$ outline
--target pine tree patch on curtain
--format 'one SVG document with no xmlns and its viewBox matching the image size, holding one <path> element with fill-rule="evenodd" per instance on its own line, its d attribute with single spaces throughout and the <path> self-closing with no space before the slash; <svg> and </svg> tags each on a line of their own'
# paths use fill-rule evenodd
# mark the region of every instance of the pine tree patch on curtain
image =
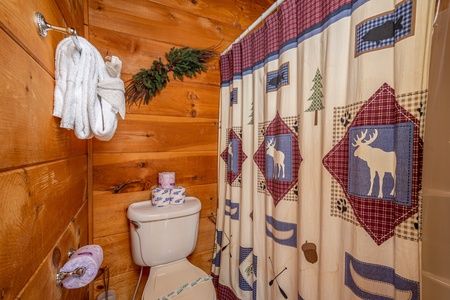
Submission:
<svg viewBox="0 0 450 300">
<path fill-rule="evenodd" d="M 227 165 L 226 174 L 226 179 L 229 185 L 232 185 L 240 175 L 242 170 L 242 164 L 248 156 L 242 151 L 242 141 L 240 137 L 235 131 L 242 132 L 238 127 L 234 129 L 229 129 L 227 139 L 227 148 L 222 152 L 221 156 Z M 240 181 L 236 182 L 236 186 L 240 186 Z"/>
<path fill-rule="evenodd" d="M 272 196 L 275 207 L 297 183 L 298 179 L 298 172 L 302 159 L 298 145 L 298 139 L 297 135 L 283 120 L 277 112 L 276 117 L 272 120 L 263 133 L 263 138 L 260 145 L 253 158 L 262 174 L 265 179 L 265 190 Z"/>
<path fill-rule="evenodd" d="M 323 102 L 322 104 L 322 99 L 324 96 L 321 91 L 323 87 L 322 82 L 322 76 L 319 69 L 317 69 L 316 73 L 312 81 L 314 83 L 312 89 L 311 87 L 312 95 L 306 101 L 310 101 L 309 108 L 304 112 L 314 112 L 315 116 L 314 121 L 314 125 L 318 125 L 318 111 L 324 109 Z"/>
<path fill-rule="evenodd" d="M 423 142 L 420 136 L 420 121 L 405 109 L 399 105 L 395 98 L 395 91 L 385 83 L 360 109 L 349 126 L 344 137 L 323 159 L 323 164 L 341 186 L 348 201 L 351 205 L 358 221 L 365 229 L 375 242 L 379 245 L 394 235 L 395 228 L 413 215 L 418 213 L 419 193 L 421 183 Z M 371 146 L 378 137 L 378 130 L 383 131 L 387 137 L 377 146 Z M 368 127 L 373 129 L 373 134 L 367 138 Z M 352 171 L 356 162 L 359 166 L 358 173 Z M 390 178 L 385 173 L 391 174 Z M 377 191 L 373 191 L 374 185 Z M 371 161 L 376 158 L 375 162 Z"/>
</svg>

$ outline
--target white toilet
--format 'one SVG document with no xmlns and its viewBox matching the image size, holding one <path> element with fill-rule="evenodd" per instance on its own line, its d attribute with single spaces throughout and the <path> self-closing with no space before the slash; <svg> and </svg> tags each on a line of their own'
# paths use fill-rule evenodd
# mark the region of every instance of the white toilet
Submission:
<svg viewBox="0 0 450 300">
<path fill-rule="evenodd" d="M 137 265 L 151 267 L 149 276 L 142 296 L 142 300 L 155 300 L 164 298 L 178 300 L 194 299 L 201 300 L 215 300 L 216 296 L 214 287 L 211 278 L 203 271 L 189 262 L 186 257 L 192 253 L 196 245 L 198 233 L 199 216 L 201 207 L 201 201 L 194 197 L 186 197 L 186 202 L 181 205 L 168 205 L 164 207 L 153 207 L 150 201 L 137 202 L 130 205 L 127 212 L 127 216 L 130 222 L 132 258 Z"/>
</svg>

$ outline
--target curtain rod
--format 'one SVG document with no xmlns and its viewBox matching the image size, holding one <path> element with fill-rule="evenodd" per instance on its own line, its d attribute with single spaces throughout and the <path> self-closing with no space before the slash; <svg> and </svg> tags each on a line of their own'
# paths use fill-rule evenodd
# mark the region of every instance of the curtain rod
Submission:
<svg viewBox="0 0 450 300">
<path fill-rule="evenodd" d="M 268 16 L 281 5 L 284 1 L 285 0 L 278 0 L 268 9 L 251 25 L 226 49 L 221 54 L 221 56 L 226 54 L 232 47 L 232 45 L 239 42 L 246 36 L 257 26 Z"/>
</svg>

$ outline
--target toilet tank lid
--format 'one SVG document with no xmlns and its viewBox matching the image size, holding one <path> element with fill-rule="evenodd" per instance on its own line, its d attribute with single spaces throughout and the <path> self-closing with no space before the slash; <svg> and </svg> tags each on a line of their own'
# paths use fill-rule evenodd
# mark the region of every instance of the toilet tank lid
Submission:
<svg viewBox="0 0 450 300">
<path fill-rule="evenodd" d="M 162 207 L 153 207 L 150 200 L 146 201 L 138 202 L 132 204 L 128 207 L 127 214 L 128 219 L 134 221 L 145 222 L 163 220 L 175 218 L 190 215 L 197 213 L 201 210 L 201 202 L 198 198 L 194 197 L 185 197 L 185 203 L 180 205 L 169 205 Z"/>
</svg>

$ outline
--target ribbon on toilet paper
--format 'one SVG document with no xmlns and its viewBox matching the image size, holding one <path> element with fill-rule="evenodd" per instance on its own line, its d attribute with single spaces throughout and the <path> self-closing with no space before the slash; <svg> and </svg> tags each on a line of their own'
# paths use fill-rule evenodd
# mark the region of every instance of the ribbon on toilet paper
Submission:
<svg viewBox="0 0 450 300">
<path fill-rule="evenodd" d="M 59 271 L 69 273 L 81 268 L 85 269 L 83 275 L 77 275 L 75 274 L 63 280 L 62 283 L 63 286 L 68 289 L 74 289 L 83 287 L 89 284 L 93 280 L 94 280 L 103 261 L 103 252 L 101 247 L 97 245 L 89 245 L 81 247 L 77 250 L 71 255 L 69 259 Z"/>
<path fill-rule="evenodd" d="M 173 172 L 161 172 L 163 173 L 159 173 L 159 176 L 158 187 L 163 188 L 173 188 L 175 185 L 175 173 Z"/>
<path fill-rule="evenodd" d="M 166 188 L 152 188 L 152 196 L 151 198 L 152 206 L 157 207 L 162 207 L 167 205 L 170 204 L 171 198 L 171 190 Z"/>
<path fill-rule="evenodd" d="M 205 276 L 207 277 L 202 277 L 197 279 L 191 283 L 187 283 L 182 286 L 176 290 L 175 290 L 164 296 L 159 297 L 158 300 L 167 300 L 173 298 L 177 296 L 183 292 L 187 289 L 192 288 L 203 282 L 205 282 L 210 280 L 213 278 L 210 276 Z"/>
<path fill-rule="evenodd" d="M 171 190 L 171 197 L 170 204 L 173 205 L 177 205 L 184 204 L 185 202 L 185 196 L 186 194 L 185 187 L 181 186 L 176 186 L 172 189 Z"/>
</svg>

